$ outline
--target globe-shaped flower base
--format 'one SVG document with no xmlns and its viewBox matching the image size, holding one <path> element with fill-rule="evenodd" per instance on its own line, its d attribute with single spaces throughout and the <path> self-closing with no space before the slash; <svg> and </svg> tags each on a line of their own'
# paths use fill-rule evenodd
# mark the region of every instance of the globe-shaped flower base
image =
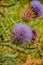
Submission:
<svg viewBox="0 0 43 65">
<path fill-rule="evenodd" d="M 38 17 L 37 13 L 34 11 L 32 7 L 28 7 L 22 14 L 22 19 L 25 21 L 29 21 L 37 17 Z"/>
</svg>

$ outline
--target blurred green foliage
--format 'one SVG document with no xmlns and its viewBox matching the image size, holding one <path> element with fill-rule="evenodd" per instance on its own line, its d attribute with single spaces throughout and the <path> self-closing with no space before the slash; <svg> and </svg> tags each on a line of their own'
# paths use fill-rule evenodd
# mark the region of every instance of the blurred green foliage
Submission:
<svg viewBox="0 0 43 65">
<path fill-rule="evenodd" d="M 26 22 L 24 22 L 21 18 L 21 14 L 22 12 L 25 8 L 25 6 L 29 5 L 30 0 L 27 1 L 29 2 L 26 3 L 22 0 L 3 0 L 3 2 L 0 1 L 0 65 L 23 65 L 23 63 L 25 63 L 27 56 L 32 54 L 33 55 L 36 57 L 42 58 L 43 56 L 43 52 L 39 50 L 41 49 L 42 51 L 43 45 L 43 17 L 39 17 L 33 20 Z M 16 23 L 24 23 L 33 28 L 37 30 L 39 38 L 38 37 L 38 42 L 33 43 L 33 44 L 32 46 L 30 42 L 28 45 L 17 45 L 15 44 L 13 45 L 10 40 L 10 34 L 13 27 Z M 21 53 L 22 56 L 20 56 Z M 43 3 L 43 0 L 41 0 L 42 1 Z M 15 5 L 12 5 L 13 4 Z"/>
</svg>

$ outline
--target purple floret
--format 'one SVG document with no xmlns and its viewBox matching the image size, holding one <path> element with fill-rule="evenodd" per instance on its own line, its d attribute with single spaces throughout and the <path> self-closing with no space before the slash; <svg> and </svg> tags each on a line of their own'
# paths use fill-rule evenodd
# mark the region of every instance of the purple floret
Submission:
<svg viewBox="0 0 43 65">
<path fill-rule="evenodd" d="M 14 27 L 14 29 L 12 31 L 14 35 L 14 39 L 20 39 L 18 40 L 22 43 L 25 43 L 30 41 L 32 37 L 32 29 L 28 26 L 25 24 L 16 24 Z"/>
<path fill-rule="evenodd" d="M 33 0 L 31 3 L 31 5 L 33 9 L 39 16 L 43 16 L 43 3 L 42 5 L 39 1 L 35 0 L 36 1 Z"/>
</svg>

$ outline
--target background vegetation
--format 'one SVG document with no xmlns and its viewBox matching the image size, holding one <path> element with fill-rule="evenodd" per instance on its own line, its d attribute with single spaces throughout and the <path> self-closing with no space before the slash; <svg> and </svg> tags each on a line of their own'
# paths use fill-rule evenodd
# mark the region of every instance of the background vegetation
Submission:
<svg viewBox="0 0 43 65">
<path fill-rule="evenodd" d="M 28 61 L 27 63 L 27 58 L 28 59 L 30 59 L 31 59 L 30 63 L 31 63 L 32 60 L 33 60 L 33 64 L 34 62 L 33 58 L 34 59 L 39 60 L 41 61 L 38 62 L 35 63 L 35 65 L 37 64 L 36 63 L 37 63 L 39 64 L 39 62 L 41 63 L 40 64 L 41 65 L 43 65 L 43 17 L 39 17 L 33 20 L 26 22 L 28 21 L 24 22 L 21 18 L 21 14 L 24 9 L 29 6 L 29 4 L 31 0 L 0 0 L 0 65 L 26 65 L 24 63 L 26 63 L 27 64 L 29 61 L 29 60 Z M 24 23 L 33 28 L 37 30 L 38 34 L 38 41 L 31 44 L 32 43 L 28 43 L 28 45 L 20 45 L 12 44 L 10 40 L 10 34 L 13 27 L 16 23 Z M 42 1 L 40 0 L 43 4 L 43 0 Z M 32 64 L 28 64 L 29 65 L 30 65 Z"/>
</svg>

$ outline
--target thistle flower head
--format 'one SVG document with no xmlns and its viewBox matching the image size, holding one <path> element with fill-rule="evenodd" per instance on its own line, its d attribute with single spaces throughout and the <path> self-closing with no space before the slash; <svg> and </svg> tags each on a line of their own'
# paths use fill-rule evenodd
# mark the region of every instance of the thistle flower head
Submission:
<svg viewBox="0 0 43 65">
<path fill-rule="evenodd" d="M 25 43 L 30 41 L 32 37 L 32 31 L 30 27 L 29 27 L 25 24 L 16 24 L 14 27 L 13 31 L 12 29 L 13 37 L 13 42 L 15 39 L 19 40 L 20 43 Z M 16 42 L 16 41 L 15 40 L 15 42 Z M 18 42 L 18 41 L 17 40 L 17 42 Z"/>
<path fill-rule="evenodd" d="M 33 9 L 39 16 L 43 16 L 43 6 L 39 1 L 35 0 L 36 1 L 33 0 L 31 3 L 31 5 Z"/>
</svg>

